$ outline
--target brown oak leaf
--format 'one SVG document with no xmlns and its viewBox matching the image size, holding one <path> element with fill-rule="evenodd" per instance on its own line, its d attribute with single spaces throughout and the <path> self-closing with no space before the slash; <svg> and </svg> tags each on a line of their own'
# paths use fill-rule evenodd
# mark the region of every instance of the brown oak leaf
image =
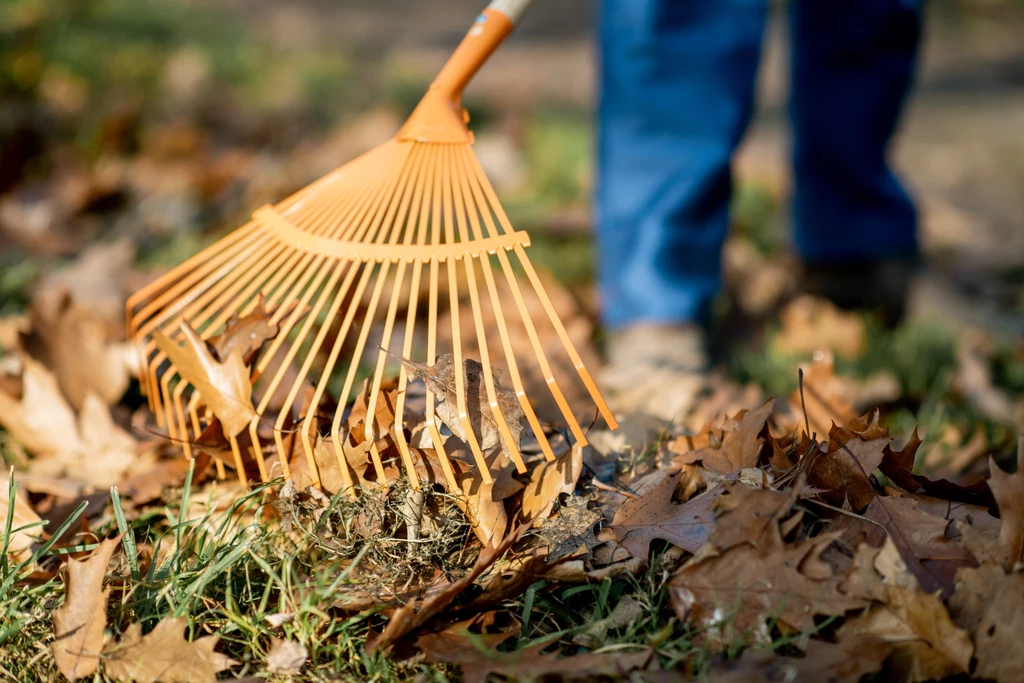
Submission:
<svg viewBox="0 0 1024 683">
<path fill-rule="evenodd" d="M 685 453 L 674 459 L 675 463 L 684 465 L 702 462 L 705 468 L 721 474 L 730 474 L 736 471 L 756 466 L 764 441 L 760 436 L 770 415 L 774 409 L 775 399 L 770 399 L 755 411 L 743 411 L 732 419 L 739 421 L 734 428 L 725 432 L 722 438 L 721 445 L 717 448 L 709 446 Z"/>
<path fill-rule="evenodd" d="M 417 640 L 417 645 L 432 663 L 449 662 L 460 665 L 465 683 L 484 683 L 493 675 L 500 675 L 512 680 L 533 680 L 538 677 L 552 677 L 582 679 L 610 678 L 625 681 L 630 672 L 647 670 L 654 661 L 653 649 L 643 648 L 636 652 L 588 653 L 562 658 L 554 654 L 542 654 L 550 643 L 543 643 L 520 650 L 506 653 L 495 650 L 494 645 L 509 636 L 502 634 L 491 636 L 447 634 L 426 634 Z"/>
<path fill-rule="evenodd" d="M 70 680 L 91 676 L 99 665 L 106 624 L 106 611 L 109 589 L 103 590 L 102 585 L 110 559 L 120 543 L 119 537 L 104 541 L 89 557 L 83 560 L 70 560 L 67 566 L 65 602 L 53 613 L 54 639 L 51 647 L 58 670 Z"/>
<path fill-rule="evenodd" d="M 764 552 L 770 552 L 782 547 L 783 541 L 778 522 L 787 516 L 796 500 L 799 486 L 784 492 L 765 488 L 756 488 L 737 481 L 725 485 L 723 490 L 725 494 L 717 498 L 714 510 L 719 515 L 716 520 L 717 527 L 709 540 L 721 551 L 743 544 L 748 544 Z"/>
<path fill-rule="evenodd" d="M 826 453 L 811 453 L 808 457 L 814 458 L 806 468 L 809 484 L 823 490 L 823 499 L 835 506 L 841 506 L 848 501 L 854 511 L 860 512 L 875 498 L 876 494 L 869 476 L 880 464 L 891 441 L 886 430 L 880 428 L 877 423 L 878 417 L 877 413 L 871 418 L 865 417 L 851 421 L 845 428 L 833 424 L 829 432 L 829 441 Z"/>
<path fill-rule="evenodd" d="M 214 650 L 219 638 L 215 636 L 205 636 L 190 642 L 183 637 L 188 623 L 184 617 L 166 617 L 159 622 L 151 632 L 143 636 L 141 624 L 135 623 L 129 626 L 120 641 L 109 644 L 103 653 L 104 670 L 111 678 L 139 683 L 212 683 L 217 680 L 217 674 L 237 664 L 232 659 Z"/>
<path fill-rule="evenodd" d="M 838 590 L 842 577 L 821 575 L 818 571 L 813 577 L 801 572 L 801 565 L 810 558 L 816 558 L 836 537 L 826 534 L 804 542 L 787 546 L 766 554 L 749 545 L 736 546 L 721 554 L 690 562 L 678 570 L 669 581 L 672 604 L 680 618 L 708 628 L 721 627 L 725 621 L 740 631 L 756 627 L 773 618 L 793 629 L 800 631 L 813 629 L 815 615 L 842 616 L 848 611 L 864 607 L 866 603 L 862 598 L 845 594 Z"/>
<path fill-rule="evenodd" d="M 154 341 L 176 367 L 182 378 L 192 384 L 206 405 L 221 422 L 226 436 L 233 437 L 242 432 L 256 415 L 252 402 L 252 387 L 249 371 L 244 362 L 241 348 L 235 347 L 223 362 L 215 359 L 205 343 L 188 323 L 183 321 L 180 326 L 185 345 L 180 346 L 160 330 L 153 333 Z"/>
<path fill-rule="evenodd" d="M 235 349 L 239 349 L 243 360 L 248 365 L 252 365 L 265 342 L 273 340 L 278 335 L 279 325 L 270 321 L 272 312 L 265 307 L 265 301 L 261 298 L 256 308 L 244 316 L 240 316 L 236 313 L 231 315 L 226 322 L 222 333 L 212 338 L 207 342 L 215 349 L 218 359 L 224 360 L 230 357 Z M 279 320 L 285 316 L 278 316 Z"/>
<path fill-rule="evenodd" d="M 990 476 L 988 483 L 999 509 L 1001 525 L 998 542 L 1002 548 L 1001 564 L 1009 571 L 1024 560 L 1024 436 L 1019 441 L 1016 472 L 1012 474 L 1002 471 L 991 457 L 989 462 Z"/>
<path fill-rule="evenodd" d="M 672 503 L 672 498 L 678 486 L 680 474 L 661 469 L 651 480 L 646 490 L 638 490 L 636 496 L 625 501 L 616 512 L 611 527 L 620 543 L 635 557 L 646 561 L 650 551 L 650 544 L 655 539 L 663 539 L 691 552 L 696 552 L 704 543 L 713 531 L 715 522 L 712 506 L 716 498 L 725 491 L 720 486 L 705 492 L 681 504 Z"/>
<path fill-rule="evenodd" d="M 1020 646 L 1020 637 L 1024 630 L 1024 574 L 1017 572 L 1008 574 L 995 564 L 986 564 L 976 568 L 961 568 L 957 574 L 958 589 L 949 602 L 950 610 L 957 624 L 973 635 L 977 665 L 974 673 L 978 678 L 989 679 L 1008 683 L 1018 681 L 1024 668 L 1024 650 Z"/>
<path fill-rule="evenodd" d="M 859 546 L 856 561 L 841 588 L 849 594 L 872 598 L 877 604 L 864 613 L 848 621 L 843 630 L 862 636 L 877 639 L 894 645 L 896 665 L 904 674 L 903 680 L 922 681 L 941 678 L 968 671 L 973 648 L 970 636 L 953 622 L 939 595 L 922 591 L 893 542 L 888 539 L 882 548 L 872 548 L 866 544 Z"/>
</svg>

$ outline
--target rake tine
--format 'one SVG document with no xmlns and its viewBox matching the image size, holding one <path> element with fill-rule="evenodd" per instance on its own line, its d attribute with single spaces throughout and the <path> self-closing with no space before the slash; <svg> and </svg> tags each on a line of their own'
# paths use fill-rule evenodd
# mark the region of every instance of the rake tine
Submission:
<svg viewBox="0 0 1024 683">
<path fill-rule="evenodd" d="M 490 255 L 482 252 L 480 256 L 481 266 L 498 329 L 507 365 L 508 372 L 517 398 L 531 428 L 541 448 L 546 460 L 553 461 L 555 457 L 550 445 L 524 389 L 499 298 L 491 266 Z M 469 186 L 470 191 L 463 190 L 466 196 L 472 195 L 475 208 L 480 212 L 489 235 L 499 234 L 486 203 L 473 176 L 467 173 L 465 164 L 460 164 L 462 188 Z M 470 215 L 470 222 L 474 229 L 474 233 L 482 237 L 475 210 Z M 463 156 L 471 156 L 468 150 L 464 150 Z"/>
<path fill-rule="evenodd" d="M 432 256 L 429 262 L 430 266 L 429 272 L 427 364 L 434 365 L 436 361 L 436 353 L 439 286 L 439 262 L 436 256 Z M 426 395 L 427 424 L 432 443 L 448 479 L 454 491 L 459 491 L 452 466 L 433 415 L 436 397 L 428 385 Z M 442 233 L 442 200 L 443 194 L 441 172 L 440 168 L 443 163 L 443 147 L 439 147 L 437 151 L 438 166 L 434 169 L 433 178 L 430 231 L 431 245 L 436 246 L 441 243 Z"/>
<path fill-rule="evenodd" d="M 493 370 L 491 366 L 478 293 L 474 264 L 475 258 L 468 256 L 463 259 L 475 328 L 477 344 L 488 403 L 503 442 L 507 444 L 518 472 L 525 473 L 526 468 L 519 451 L 519 444 L 512 436 L 505 418 L 499 407 L 494 386 Z M 468 243 L 471 239 L 465 224 L 466 205 L 459 182 L 453 183 L 455 209 L 460 239 Z M 472 225 L 478 239 L 482 239 L 476 214 L 470 211 Z M 456 175 L 460 175 L 457 179 L 461 181 L 461 175 L 457 173 L 459 165 L 455 164 Z M 485 256 L 485 252 L 479 255 L 482 260 Z M 476 410 L 481 410 L 482 406 L 476 406 Z M 456 368 L 461 373 L 461 365 Z"/>
<path fill-rule="evenodd" d="M 369 438 L 376 442 L 376 404 L 379 397 L 387 355 L 386 350 L 390 345 L 407 264 L 404 260 L 399 264 L 387 313 L 371 389 L 367 407 L 367 419 L 372 426 Z M 413 175 L 412 210 L 407 214 L 410 196 L 408 190 L 402 200 L 395 227 L 392 231 L 391 243 L 396 242 L 400 233 L 404 232 L 403 244 L 409 245 L 414 232 L 409 226 L 415 224 L 423 190 L 422 184 L 414 181 L 423 171 L 423 160 L 417 157 Z M 403 447 L 404 441 L 404 432 L 401 438 L 397 438 L 398 432 L 403 432 L 396 405 L 395 430 L 401 457 L 406 470 L 407 477 L 413 490 L 420 490 L 421 486 L 407 446 Z M 405 229 L 399 228 L 404 223 Z"/>
</svg>

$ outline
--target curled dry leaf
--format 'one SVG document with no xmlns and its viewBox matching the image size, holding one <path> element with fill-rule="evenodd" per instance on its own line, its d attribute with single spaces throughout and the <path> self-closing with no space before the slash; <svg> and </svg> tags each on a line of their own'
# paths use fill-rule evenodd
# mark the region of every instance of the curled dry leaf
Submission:
<svg viewBox="0 0 1024 683">
<path fill-rule="evenodd" d="M 51 646 L 57 669 L 71 681 L 91 675 L 97 670 L 103 645 L 109 589 L 103 591 L 102 586 L 109 562 L 120 541 L 120 537 L 104 541 L 86 560 L 69 560 L 65 581 L 66 589 L 65 602 L 53 612 L 54 640 Z"/>
<path fill-rule="evenodd" d="M 850 422 L 847 427 L 831 426 L 827 451 L 823 453 L 811 453 L 812 460 L 806 467 L 809 484 L 823 490 L 823 498 L 831 504 L 838 507 L 848 503 L 857 512 L 861 511 L 877 496 L 869 476 L 879 466 L 891 441 L 887 431 L 878 426 L 877 412 L 870 420 L 866 416 Z"/>
<path fill-rule="evenodd" d="M 717 487 L 681 504 L 672 503 L 672 499 L 679 485 L 679 475 L 666 470 L 660 470 L 649 482 L 645 490 L 638 490 L 636 496 L 625 501 L 616 512 L 611 527 L 620 543 L 635 557 L 646 561 L 649 554 L 651 542 L 659 537 L 691 552 L 696 552 L 704 543 L 714 529 L 713 502 L 725 489 Z"/>
<path fill-rule="evenodd" d="M 561 562 L 549 568 L 542 576 L 545 580 L 573 583 L 593 583 L 624 576 L 634 576 L 643 571 L 647 564 L 645 559 L 629 557 L 628 559 L 618 561 L 598 569 L 589 568 L 585 559 L 577 559 Z"/>
<path fill-rule="evenodd" d="M 530 473 L 530 477 L 522 494 L 521 519 L 526 520 L 542 520 L 548 517 L 560 495 L 564 493 L 572 494 L 583 468 L 583 450 L 574 446 L 570 451 L 553 461 L 544 461 L 534 466 Z"/>
<path fill-rule="evenodd" d="M 21 376 L 0 384 L 0 424 L 31 453 L 40 457 L 53 456 L 65 450 L 70 435 L 77 435 L 78 429 L 76 415 L 64 398 L 55 377 L 41 364 L 27 357 L 21 357 Z"/>
<path fill-rule="evenodd" d="M 978 412 L 996 421 L 1012 425 L 1015 421 L 1015 415 L 1021 411 L 1019 405 L 1015 405 L 1014 397 L 1007 391 L 995 385 L 992 374 L 991 341 L 982 333 L 976 330 L 969 330 L 961 336 L 957 354 L 958 367 L 952 382 L 954 386 Z"/>
<path fill-rule="evenodd" d="M 139 457 L 136 441 L 115 424 L 105 403 L 93 395 L 87 395 L 80 414 L 76 415 L 64 398 L 53 375 L 37 362 L 27 357 L 22 357 L 21 378 L 0 385 L 0 408 L 0 424 L 34 456 L 28 466 L 32 473 L 49 477 L 63 477 L 105 488 L 129 474 L 149 466 L 152 459 L 147 456 Z M 15 389 L 20 383 L 20 393 L 10 393 L 5 388 Z"/>
<path fill-rule="evenodd" d="M 921 681 L 943 678 L 968 671 L 974 646 L 967 633 L 955 625 L 938 594 L 923 592 L 890 539 L 881 549 L 860 545 L 855 563 L 842 586 L 851 596 L 860 595 L 880 603 L 846 623 L 843 630 L 864 637 L 874 638 L 894 645 L 898 668 L 905 670 L 906 680 Z"/>
<path fill-rule="evenodd" d="M 223 333 L 210 339 L 209 344 L 215 349 L 218 359 L 223 360 L 229 358 L 237 348 L 243 360 L 247 365 L 251 365 L 265 342 L 272 340 L 278 335 L 279 325 L 270 322 L 272 312 L 266 309 L 262 296 L 256 308 L 243 317 L 234 312 L 226 322 Z"/>
<path fill-rule="evenodd" d="M 724 475 L 740 470 L 754 467 L 757 463 L 764 441 L 760 436 L 770 415 L 774 409 L 775 399 L 771 399 L 754 411 L 743 411 L 732 419 L 739 421 L 734 428 L 724 433 L 720 447 L 716 448 L 709 446 L 685 453 L 673 459 L 675 464 L 690 464 L 702 462 L 705 468 Z"/>
<path fill-rule="evenodd" d="M 804 383 L 807 420 L 810 424 L 810 429 L 820 437 L 829 433 L 832 424 L 846 424 L 855 418 L 863 407 L 894 400 L 900 396 L 899 382 L 891 374 L 883 372 L 861 381 L 835 374 L 833 357 L 829 352 L 821 359 L 804 366 Z M 789 397 L 790 410 L 796 418 L 795 426 L 804 427 L 803 411 L 799 389 Z"/>
<path fill-rule="evenodd" d="M 468 421 L 482 451 L 486 451 L 500 444 L 505 457 L 511 459 L 518 451 L 522 435 L 524 414 L 515 392 L 501 385 L 497 371 L 491 374 L 497 409 L 492 409 L 486 385 L 488 380 L 480 363 L 472 359 L 464 359 L 463 364 L 463 385 Z M 436 415 L 456 436 L 465 441 L 467 437 L 463 424 L 459 417 L 460 413 L 457 400 L 457 381 L 452 353 L 438 356 L 433 366 L 405 359 L 400 359 L 410 378 L 423 380 L 429 390 L 434 392 L 436 402 L 434 409 Z M 504 421 L 513 443 L 506 443 L 499 420 Z"/>
<path fill-rule="evenodd" d="M 468 445 L 449 438 L 447 445 L 455 447 L 448 450 L 453 467 L 457 469 L 456 478 L 461 491 L 457 493 L 456 503 L 467 517 L 476 535 L 485 546 L 491 546 L 504 536 L 508 528 L 509 521 L 504 502 L 495 498 L 496 488 L 501 487 L 502 477 L 495 478 L 491 484 L 484 484 L 481 475 L 477 469 L 467 464 L 457 455 L 461 454 L 467 457 Z M 500 467 L 499 463 L 492 463 L 492 471 Z M 501 457 L 499 453 L 494 459 L 498 461 Z"/>
<path fill-rule="evenodd" d="M 182 321 L 180 328 L 185 343 L 181 347 L 161 331 L 154 332 L 154 341 L 177 368 L 182 378 L 192 384 L 206 405 L 221 422 L 226 436 L 231 437 L 237 436 L 256 415 L 252 402 L 252 387 L 249 372 L 243 360 L 241 348 L 235 347 L 222 362 L 213 357 L 205 343 L 187 322 Z"/>
<path fill-rule="evenodd" d="M 1017 456 L 1017 470 L 1012 474 L 1004 472 L 991 457 L 989 462 L 990 472 L 989 486 L 998 505 L 1001 523 L 998 541 L 1002 549 L 1001 563 L 1006 570 L 1015 569 L 1024 559 L 1024 436 L 1019 441 Z"/>
<path fill-rule="evenodd" d="M 12 561 L 16 563 L 24 561 L 30 558 L 32 554 L 31 547 L 38 538 L 42 530 L 42 525 L 29 529 L 18 529 L 29 525 L 36 524 L 42 521 L 30 505 L 21 489 L 15 489 L 13 501 L 10 496 L 10 477 L 4 477 L 0 482 L 0 524 L 5 524 L 10 510 L 13 504 L 13 514 L 12 533 L 10 538 L 3 541 L 7 544 L 7 553 Z"/>
<path fill-rule="evenodd" d="M 185 640 L 184 635 L 187 625 L 186 619 L 181 617 L 164 617 L 151 632 L 143 636 L 141 624 L 135 623 L 129 626 L 120 641 L 109 644 L 103 653 L 104 672 L 114 679 L 142 683 L 212 683 L 217 680 L 217 674 L 236 664 L 232 659 L 214 651 L 219 638 L 215 636 L 202 637 L 190 642 Z"/>
</svg>

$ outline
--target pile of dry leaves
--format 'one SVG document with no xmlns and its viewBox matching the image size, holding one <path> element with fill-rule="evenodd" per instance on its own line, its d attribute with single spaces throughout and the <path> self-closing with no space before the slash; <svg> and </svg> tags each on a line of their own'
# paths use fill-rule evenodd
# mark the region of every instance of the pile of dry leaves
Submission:
<svg viewBox="0 0 1024 683">
<path fill-rule="evenodd" d="M 827 357 L 805 369 L 804 394 L 713 420 L 694 433 L 667 433 L 638 457 L 642 444 L 599 450 L 577 446 L 553 424 L 548 438 L 558 446 L 555 461 L 546 461 L 525 432 L 521 446 L 528 471 L 518 474 L 499 438 L 476 437 L 490 446 L 492 484 L 484 481 L 442 405 L 428 407 L 410 395 L 402 422 L 395 418 L 395 389 L 386 383 L 375 417 L 383 474 L 368 457 L 366 389 L 346 409 L 345 463 L 360 495 L 332 497 L 312 486 L 300 451 L 289 448 L 275 455 L 290 459 L 292 478 L 264 489 L 265 505 L 252 521 L 280 531 L 290 544 L 282 552 L 319 554 L 342 572 L 331 614 L 375 614 L 365 648 L 397 660 L 460 664 L 465 679 L 624 676 L 688 677 L 707 665 L 665 658 L 656 637 L 614 650 L 593 649 L 599 635 L 648 616 L 688 635 L 700 650 L 723 654 L 709 664 L 713 680 L 857 681 L 864 674 L 884 670 L 893 680 L 922 681 L 962 675 L 1010 682 L 1024 667 L 1013 644 L 1024 609 L 1024 469 L 1009 475 L 992 462 L 990 479 L 966 485 L 915 475 L 916 433 L 899 449 L 875 412 L 856 418 L 848 380 L 836 377 Z M 216 635 L 185 637 L 185 620 L 166 616 L 144 635 L 142 623 L 107 625 L 112 589 L 160 559 L 158 549 L 139 547 L 130 533 L 81 550 L 112 515 L 107 487 L 116 484 L 127 516 L 180 501 L 186 476 L 207 507 L 226 507 L 245 490 L 218 477 L 234 467 L 221 430 L 202 435 L 192 466 L 181 457 L 180 445 L 159 436 L 140 395 L 125 394 L 135 370 L 117 324 L 62 294 L 38 297 L 27 317 L 3 321 L 0 415 L 18 470 L 0 496 L 0 515 L 14 520 L 4 546 L 11 562 L 31 562 L 40 544 L 69 551 L 30 568 L 18 583 L 62 580 L 67 598 L 53 613 L 52 657 L 68 679 L 88 677 L 101 668 L 108 677 L 141 681 L 213 680 L 217 673 L 241 665 L 216 650 Z M 671 597 L 663 611 L 626 594 L 608 616 L 577 632 L 568 649 L 558 636 L 514 650 L 523 627 L 507 606 L 529 590 L 649 576 Z M 238 405 L 253 406 L 251 368 L 262 344 L 274 335 L 262 309 L 235 321 L 210 345 L 195 339 L 187 368 L 201 380 L 215 426 L 227 424 Z M 271 643 L 270 672 L 299 672 L 308 655 L 300 645 L 284 640 Z M 445 425 L 457 489 L 422 435 L 430 425 Z M 396 446 L 399 429 L 413 451 L 422 491 L 408 485 Z M 332 453 L 317 462 L 328 494 L 339 489 L 338 458 Z M 428 383 L 443 367 L 409 369 Z M 84 504 L 84 515 L 58 535 L 62 522 Z M 616 442 L 595 429 L 594 444 Z M 110 563 L 122 546 L 128 561 Z M 245 463 L 246 477 L 257 477 L 254 463 Z"/>
</svg>

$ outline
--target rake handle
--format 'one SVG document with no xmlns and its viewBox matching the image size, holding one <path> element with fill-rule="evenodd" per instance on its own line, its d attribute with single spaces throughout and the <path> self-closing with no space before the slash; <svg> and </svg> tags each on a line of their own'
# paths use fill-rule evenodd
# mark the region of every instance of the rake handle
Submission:
<svg viewBox="0 0 1024 683">
<path fill-rule="evenodd" d="M 493 0 L 476 21 L 436 78 L 431 87 L 436 88 L 449 100 L 456 103 L 460 101 L 462 92 L 473 76 L 503 41 L 512 31 L 516 23 L 533 0 Z"/>
</svg>

